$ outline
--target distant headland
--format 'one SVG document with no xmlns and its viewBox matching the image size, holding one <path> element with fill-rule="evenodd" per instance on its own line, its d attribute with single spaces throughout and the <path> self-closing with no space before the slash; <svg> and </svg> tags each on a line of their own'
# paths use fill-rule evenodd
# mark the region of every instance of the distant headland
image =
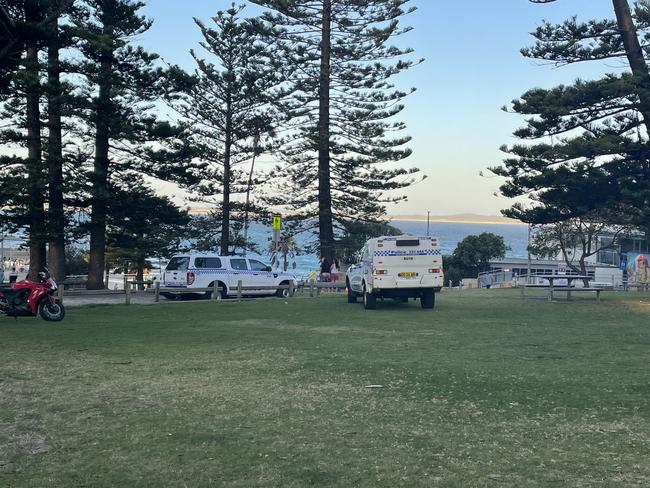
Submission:
<svg viewBox="0 0 650 488">
<path fill-rule="evenodd" d="M 497 215 L 485 215 L 469 213 L 460 213 L 462 214 L 440 215 L 430 215 L 430 222 L 458 223 L 481 224 L 523 224 L 518 220 L 512 219 Z M 388 215 L 388 218 L 393 221 L 427 222 L 427 215 L 415 214 L 404 214 L 402 215 Z M 189 209 L 191 215 L 208 215 L 214 210 L 209 208 L 193 207 Z"/>
<path fill-rule="evenodd" d="M 518 220 L 512 219 L 497 215 L 485 215 L 466 213 L 461 214 L 443 215 L 430 215 L 430 222 L 460 223 L 491 224 L 523 224 Z M 394 221 L 408 221 L 427 222 L 427 215 L 389 215 L 390 219 Z"/>
</svg>

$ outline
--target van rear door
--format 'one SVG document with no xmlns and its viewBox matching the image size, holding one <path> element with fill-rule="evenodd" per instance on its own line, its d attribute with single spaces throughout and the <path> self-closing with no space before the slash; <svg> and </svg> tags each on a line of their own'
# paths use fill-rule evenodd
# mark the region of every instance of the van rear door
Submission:
<svg viewBox="0 0 650 488">
<path fill-rule="evenodd" d="M 190 256 L 174 256 L 169 262 L 163 275 L 163 286 L 172 287 L 187 287 L 187 272 L 190 261 Z"/>
<path fill-rule="evenodd" d="M 442 260 L 436 238 L 405 236 L 378 241 L 373 261 L 374 268 L 387 277 L 394 279 L 398 288 L 418 287 L 424 285 L 423 280 L 429 281 L 432 274 L 437 274 L 441 272 Z"/>
</svg>

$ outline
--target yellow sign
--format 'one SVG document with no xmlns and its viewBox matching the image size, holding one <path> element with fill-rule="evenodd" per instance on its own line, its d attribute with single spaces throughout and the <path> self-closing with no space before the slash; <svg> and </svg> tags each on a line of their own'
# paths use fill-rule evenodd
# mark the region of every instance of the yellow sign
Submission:
<svg viewBox="0 0 650 488">
<path fill-rule="evenodd" d="M 281 230 L 281 215 L 277 214 L 273 216 L 273 229 L 274 231 L 278 231 Z"/>
</svg>

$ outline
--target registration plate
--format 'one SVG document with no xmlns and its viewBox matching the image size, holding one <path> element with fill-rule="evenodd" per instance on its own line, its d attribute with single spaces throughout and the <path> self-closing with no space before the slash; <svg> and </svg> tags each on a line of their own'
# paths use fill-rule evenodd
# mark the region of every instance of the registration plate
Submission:
<svg viewBox="0 0 650 488">
<path fill-rule="evenodd" d="M 406 278 L 410 279 L 415 278 L 419 275 L 415 272 L 403 272 L 398 274 L 398 276 L 401 278 Z"/>
</svg>

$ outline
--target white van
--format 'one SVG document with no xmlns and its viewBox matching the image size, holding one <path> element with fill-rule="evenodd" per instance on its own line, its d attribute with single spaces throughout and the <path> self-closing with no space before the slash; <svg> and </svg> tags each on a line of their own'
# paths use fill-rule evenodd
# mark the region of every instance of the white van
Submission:
<svg viewBox="0 0 650 488">
<path fill-rule="evenodd" d="M 346 281 L 349 303 L 356 303 L 357 297 L 363 297 L 365 309 L 375 309 L 378 297 L 393 298 L 407 302 L 409 298 L 420 298 L 422 308 L 433 309 L 435 304 L 435 294 L 442 289 L 444 280 L 441 248 L 436 237 L 419 237 L 411 235 L 371 238 L 363 248 L 358 262 L 348 269 Z"/>
<path fill-rule="evenodd" d="M 165 292 L 165 288 L 186 288 L 189 294 L 193 288 L 211 288 L 216 282 L 221 289 L 221 297 L 236 296 L 238 283 L 242 280 L 242 286 L 247 287 L 259 286 L 264 287 L 274 287 L 282 285 L 289 285 L 292 281 L 296 286 L 296 279 L 293 274 L 285 272 L 275 271 L 269 266 L 259 260 L 237 256 L 221 256 L 216 254 L 198 253 L 190 253 L 174 256 L 168 263 L 163 273 L 161 281 L 161 295 L 170 298 L 175 298 L 177 294 L 170 292 Z M 246 291 L 244 295 L 267 295 L 288 296 L 288 289 Z M 207 297 L 211 296 L 211 292 L 197 292 L 197 294 L 203 294 Z"/>
</svg>

